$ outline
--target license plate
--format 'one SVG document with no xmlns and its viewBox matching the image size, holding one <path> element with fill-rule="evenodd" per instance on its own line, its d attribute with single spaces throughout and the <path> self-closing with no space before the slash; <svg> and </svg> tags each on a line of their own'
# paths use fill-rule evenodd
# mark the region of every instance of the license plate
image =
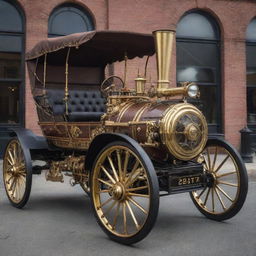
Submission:
<svg viewBox="0 0 256 256">
<path fill-rule="evenodd" d="M 202 176 L 200 175 L 191 175 L 187 176 L 175 176 L 170 177 L 170 185 L 173 187 L 190 186 L 197 185 L 202 183 Z"/>
</svg>

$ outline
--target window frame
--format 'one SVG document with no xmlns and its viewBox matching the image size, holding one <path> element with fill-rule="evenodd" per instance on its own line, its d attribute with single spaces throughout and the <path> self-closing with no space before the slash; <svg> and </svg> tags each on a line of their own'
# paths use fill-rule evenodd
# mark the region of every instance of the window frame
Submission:
<svg viewBox="0 0 256 256">
<path fill-rule="evenodd" d="M 214 134 L 218 134 L 222 135 L 223 130 L 222 109 L 222 85 L 221 80 L 222 82 L 221 75 L 221 36 L 220 30 L 217 23 L 213 17 L 212 17 L 207 13 L 200 11 L 190 11 L 185 14 L 180 20 L 185 16 L 190 14 L 193 13 L 197 13 L 203 16 L 210 21 L 213 27 L 216 37 L 216 39 L 199 38 L 189 37 L 177 37 L 176 40 L 176 45 L 180 42 L 191 43 L 210 44 L 215 45 L 217 49 L 216 64 L 216 79 L 215 83 L 195 82 L 200 86 L 208 86 L 215 87 L 216 89 L 216 123 L 208 123 L 208 129 L 209 133 Z M 176 71 L 177 69 L 178 71 L 178 66 L 177 61 L 178 55 L 176 51 Z M 176 72 L 177 86 L 180 83 L 177 78 L 177 71 Z M 178 29 L 178 24 L 177 27 Z"/>
<path fill-rule="evenodd" d="M 68 35 L 69 34 L 57 34 L 52 32 L 52 24 L 54 20 L 54 18 L 66 8 L 73 8 L 78 10 L 83 14 L 82 18 L 87 26 L 88 27 L 90 27 L 89 30 L 84 31 L 84 32 L 89 31 L 91 31 L 95 29 L 95 26 L 93 18 L 90 12 L 80 6 L 76 4 L 70 3 L 65 3 L 67 4 L 63 4 L 55 8 L 50 15 L 48 21 L 48 37 L 50 38 Z M 78 13 L 77 13 L 77 14 L 81 15 Z M 88 20 L 89 22 L 89 23 L 87 22 Z"/>
<path fill-rule="evenodd" d="M 247 121 L 247 123 L 248 127 L 255 131 L 256 131 L 256 122 L 248 122 L 248 106 L 246 105 Z M 248 70 L 247 61 L 247 57 L 246 60 L 246 98 L 247 96 L 247 89 L 250 88 L 256 88 L 256 83 L 254 84 L 252 84 L 248 85 L 247 82 L 247 68 Z M 255 52 L 256 50 L 256 41 L 248 40 L 246 40 L 246 53 L 247 51 L 247 46 L 251 46 L 255 47 Z M 256 64 L 255 67 L 256 69 Z M 247 53 L 246 54 L 247 56 Z"/>
<path fill-rule="evenodd" d="M 7 51 L 4 53 L 19 53 L 21 57 L 20 68 L 20 78 L 0 78 L 0 83 L 18 83 L 19 85 L 19 107 L 18 116 L 19 122 L 15 124 L 3 123 L 0 122 L 0 129 L 3 128 L 20 127 L 24 127 L 25 125 L 25 18 L 23 13 L 21 7 L 14 2 L 12 1 L 6 1 L 7 3 L 11 5 L 16 9 L 20 16 L 22 24 L 22 30 L 21 32 L 13 31 L 1 31 L 0 29 L 0 35 L 14 36 L 18 36 L 21 37 L 21 52 L 7 52 Z"/>
</svg>

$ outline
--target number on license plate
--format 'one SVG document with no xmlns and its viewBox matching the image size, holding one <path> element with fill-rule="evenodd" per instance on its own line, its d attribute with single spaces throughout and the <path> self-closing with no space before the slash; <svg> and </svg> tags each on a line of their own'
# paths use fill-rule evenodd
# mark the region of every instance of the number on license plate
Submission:
<svg viewBox="0 0 256 256">
<path fill-rule="evenodd" d="M 178 186 L 180 186 L 192 184 L 200 183 L 200 176 L 194 176 L 190 177 L 182 177 L 178 179 Z"/>
</svg>

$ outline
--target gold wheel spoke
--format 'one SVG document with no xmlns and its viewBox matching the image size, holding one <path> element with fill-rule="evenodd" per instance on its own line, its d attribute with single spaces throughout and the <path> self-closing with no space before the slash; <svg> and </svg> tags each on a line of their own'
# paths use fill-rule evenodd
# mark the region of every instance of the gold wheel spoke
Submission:
<svg viewBox="0 0 256 256">
<path fill-rule="evenodd" d="M 10 148 L 8 151 L 8 154 L 12 163 L 13 166 L 15 163 L 14 158 L 12 154 Z"/>
<path fill-rule="evenodd" d="M 214 190 L 221 204 L 224 211 L 226 210 L 226 207 L 222 199 L 221 198 L 220 194 L 219 193 L 214 186 Z"/>
<path fill-rule="evenodd" d="M 14 176 L 12 174 L 11 178 L 10 176 L 6 183 L 9 184 L 12 178 L 13 180 Z"/>
<path fill-rule="evenodd" d="M 141 229 L 140 228 L 140 227 L 135 216 L 133 211 L 128 201 L 127 200 L 125 201 L 127 208 L 128 206 L 128 209 L 131 215 L 137 230 Z"/>
<path fill-rule="evenodd" d="M 117 222 L 117 219 L 119 214 L 120 204 L 120 202 L 118 202 L 118 203 L 115 214 L 112 227 L 113 227 L 114 230 Z"/>
<path fill-rule="evenodd" d="M 212 171 L 211 165 L 211 161 L 210 157 L 209 148 L 207 148 L 207 153 L 208 163 L 209 171 Z"/>
<path fill-rule="evenodd" d="M 238 184 L 231 183 L 229 182 L 222 181 L 218 181 L 218 184 L 222 184 L 234 187 L 238 187 Z"/>
<path fill-rule="evenodd" d="M 212 211 L 215 212 L 215 207 L 214 194 L 214 190 L 212 187 L 211 190 L 212 194 L 211 192 L 212 196 Z"/>
<path fill-rule="evenodd" d="M 217 173 L 227 160 L 230 156 L 228 154 L 225 158 L 214 172 Z"/>
<path fill-rule="evenodd" d="M 204 201 L 204 205 L 205 207 L 209 196 L 210 190 L 210 189 L 209 187 Z"/>
<path fill-rule="evenodd" d="M 206 170 L 210 171 L 208 170 L 210 170 L 206 159 L 205 155 L 203 155 L 204 161 L 204 163 L 202 163 L 206 166 L 204 166 Z"/>
<path fill-rule="evenodd" d="M 134 177 L 129 176 L 129 177 L 126 182 L 125 185 L 127 188 L 135 182 L 141 173 L 142 168 L 137 168 L 139 169 L 135 170 L 133 175 L 132 176 L 134 175 Z"/>
<path fill-rule="evenodd" d="M 112 159 L 108 156 L 108 160 L 111 166 L 112 170 L 114 174 L 114 176 L 117 182 L 118 180 L 119 182 L 119 176 L 118 178 L 117 172 L 114 166 Z"/>
<path fill-rule="evenodd" d="M 232 172 L 225 173 L 217 175 L 215 176 L 218 178 L 219 178 L 230 175 L 238 173 L 236 171 L 232 171 Z"/>
<path fill-rule="evenodd" d="M 26 182 L 26 178 L 23 176 L 19 176 L 19 178 L 22 182 L 23 181 L 24 184 Z"/>
<path fill-rule="evenodd" d="M 17 200 L 20 200 L 21 196 L 21 188 L 20 184 L 19 179 L 17 179 L 16 192 L 17 190 L 16 194 L 17 196 Z"/>
<path fill-rule="evenodd" d="M 234 201 L 222 188 L 217 185 L 216 184 L 216 188 L 227 198 L 233 203 Z"/>
<path fill-rule="evenodd" d="M 101 190 L 98 192 L 103 193 L 109 193 L 111 191 L 108 189 L 103 189 L 105 190 Z"/>
<path fill-rule="evenodd" d="M 10 165 L 13 166 L 14 164 L 8 156 L 7 159 L 7 160 Z"/>
<path fill-rule="evenodd" d="M 17 182 L 17 178 L 15 179 L 13 184 L 14 184 L 11 191 L 13 196 L 14 196 L 16 189 Z"/>
<path fill-rule="evenodd" d="M 196 198 L 198 199 L 202 196 L 205 191 L 206 191 L 207 187 L 206 186 Z"/>
<path fill-rule="evenodd" d="M 125 181 L 127 169 L 129 159 L 130 155 L 129 151 L 126 151 L 125 154 L 124 166 L 123 171 L 123 180 Z"/>
<path fill-rule="evenodd" d="M 126 205 L 127 204 L 123 203 L 123 220 L 124 234 L 127 234 L 127 225 L 126 210 Z"/>
<path fill-rule="evenodd" d="M 26 173 L 24 172 L 19 172 L 19 174 L 18 172 L 19 176 L 26 177 Z"/>
<path fill-rule="evenodd" d="M 130 188 L 126 189 L 126 191 L 135 191 L 139 190 L 148 189 L 148 186 L 140 186 L 142 187 L 138 187 Z"/>
<path fill-rule="evenodd" d="M 109 207 L 104 213 L 104 215 L 108 214 L 111 210 L 116 204 L 118 201 L 113 201 L 111 205 Z"/>
<path fill-rule="evenodd" d="M 119 178 L 120 182 L 122 179 L 123 174 L 122 171 L 122 166 L 121 161 L 120 150 L 118 150 L 116 151 L 118 164 Z"/>
<path fill-rule="evenodd" d="M 148 213 L 138 202 L 133 199 L 129 197 L 128 196 L 128 200 L 137 207 L 145 214 L 147 215 Z"/>
<path fill-rule="evenodd" d="M 17 178 L 16 177 L 12 177 L 14 178 L 11 184 L 10 183 L 9 191 L 12 191 Z"/>
<path fill-rule="evenodd" d="M 108 204 L 109 202 L 113 200 L 111 196 L 110 198 L 100 205 L 99 208 L 101 208 Z"/>
<path fill-rule="evenodd" d="M 139 197 L 149 198 L 149 195 L 147 194 L 141 194 L 129 192 L 128 193 L 127 192 L 128 196 L 132 196 Z"/>
<path fill-rule="evenodd" d="M 17 145 L 15 142 L 13 145 L 13 156 L 15 160 L 16 158 L 16 161 L 19 159 L 17 153 Z"/>
<path fill-rule="evenodd" d="M 127 184 L 131 179 L 132 177 L 138 169 L 139 163 L 139 162 L 136 158 L 136 161 L 131 172 L 130 173 L 128 178 L 125 183 Z"/>
<path fill-rule="evenodd" d="M 214 172 L 214 169 L 217 157 L 218 151 L 217 145 L 215 148 L 214 160 L 213 161 L 212 168 L 212 172 Z"/>
<path fill-rule="evenodd" d="M 100 167 L 111 181 L 114 185 L 116 182 L 114 179 L 105 168 L 105 167 L 101 165 L 101 167 Z"/>
<path fill-rule="evenodd" d="M 113 187 L 113 185 L 106 181 L 102 179 L 98 178 L 98 182 L 99 181 L 104 184 L 110 187 Z"/>
</svg>

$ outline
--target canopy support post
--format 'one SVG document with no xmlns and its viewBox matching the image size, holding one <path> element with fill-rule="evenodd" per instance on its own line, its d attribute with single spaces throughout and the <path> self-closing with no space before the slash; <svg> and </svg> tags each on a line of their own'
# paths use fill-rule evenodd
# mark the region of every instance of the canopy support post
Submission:
<svg viewBox="0 0 256 256">
<path fill-rule="evenodd" d="M 127 69 L 127 62 L 128 56 L 127 58 L 127 54 L 125 51 L 124 61 L 125 60 L 124 66 L 125 64 L 124 69 L 124 87 L 126 87 L 126 83 Z"/>
<path fill-rule="evenodd" d="M 44 70 L 43 85 L 43 86 L 45 90 L 46 83 L 46 79 L 47 65 L 47 53 L 45 53 L 44 60 Z"/>
<path fill-rule="evenodd" d="M 65 109 L 66 115 L 68 115 L 68 101 L 69 95 L 68 80 L 69 68 L 68 63 L 70 51 L 70 47 L 69 46 L 66 58 L 65 73 L 65 97 L 64 95 Z"/>
</svg>

